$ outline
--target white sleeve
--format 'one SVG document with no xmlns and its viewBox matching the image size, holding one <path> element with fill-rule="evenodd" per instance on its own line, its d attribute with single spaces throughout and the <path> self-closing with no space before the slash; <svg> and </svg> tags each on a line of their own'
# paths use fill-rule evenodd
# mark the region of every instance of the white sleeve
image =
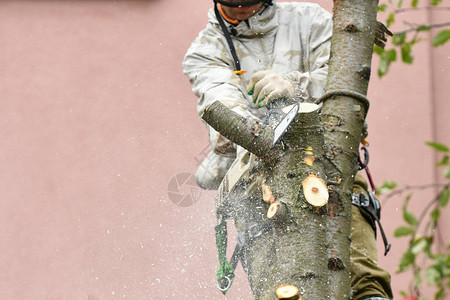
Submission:
<svg viewBox="0 0 450 300">
<path fill-rule="evenodd" d="M 305 100 L 309 100 L 318 98 L 324 94 L 328 70 L 328 63 L 331 43 L 332 27 L 332 21 L 330 13 L 323 9 L 318 7 L 313 15 L 310 16 L 310 27 L 308 31 L 309 35 L 306 39 L 302 39 L 308 41 L 306 46 L 308 53 L 307 63 L 305 65 L 305 70 L 292 72 L 286 75 L 285 79 L 289 80 L 293 85 L 295 89 L 295 96 Z M 302 32 L 305 32 L 304 28 Z"/>
<path fill-rule="evenodd" d="M 198 97 L 197 110 L 200 116 L 204 109 L 216 101 L 219 101 L 235 112 L 247 118 L 257 118 L 249 112 L 246 98 L 248 97 L 244 81 L 232 71 L 234 67 L 227 48 L 222 41 L 212 34 L 208 34 L 203 32 L 193 43 L 186 54 L 183 63 L 183 71 L 190 80 L 194 94 Z M 209 126 L 207 126 L 210 139 L 211 148 L 217 153 L 227 156 L 231 150 L 230 146 L 231 142 L 222 136 Z M 233 151 L 232 155 L 236 155 Z"/>
</svg>

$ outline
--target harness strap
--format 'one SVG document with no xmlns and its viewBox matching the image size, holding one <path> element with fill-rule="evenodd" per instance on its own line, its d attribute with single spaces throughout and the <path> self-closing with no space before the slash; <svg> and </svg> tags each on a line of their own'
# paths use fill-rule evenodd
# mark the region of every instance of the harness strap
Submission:
<svg viewBox="0 0 450 300">
<path fill-rule="evenodd" d="M 367 147 L 363 146 L 362 149 L 364 152 L 364 160 L 363 162 L 360 156 L 358 158 L 359 170 L 365 169 L 371 188 L 368 192 L 368 196 L 362 193 L 360 194 L 353 194 L 352 199 L 352 204 L 359 207 L 363 215 L 372 227 L 375 234 L 375 239 L 377 235 L 376 224 L 378 224 L 385 248 L 384 256 L 386 256 L 390 249 L 391 245 L 388 241 L 380 221 L 381 216 L 380 212 L 381 210 L 381 206 L 379 200 L 375 196 L 375 187 L 370 171 L 368 167 L 369 159 L 369 153 Z"/>
<path fill-rule="evenodd" d="M 229 46 L 232 57 L 235 64 L 235 73 L 239 75 L 242 72 L 239 58 L 238 58 L 235 47 L 232 40 L 230 33 L 219 11 L 218 7 L 217 2 L 215 2 L 214 9 L 215 14 L 217 19 L 226 39 L 228 46 Z"/>
<path fill-rule="evenodd" d="M 358 207 L 361 211 L 363 216 L 369 223 L 373 229 L 376 237 L 377 235 L 376 224 L 378 224 L 385 248 L 384 256 L 386 256 L 390 249 L 391 245 L 388 241 L 380 221 L 380 206 L 379 201 L 375 197 L 371 191 L 369 191 L 369 196 L 362 193 L 360 194 L 353 194 L 352 199 L 352 204 Z"/>
</svg>

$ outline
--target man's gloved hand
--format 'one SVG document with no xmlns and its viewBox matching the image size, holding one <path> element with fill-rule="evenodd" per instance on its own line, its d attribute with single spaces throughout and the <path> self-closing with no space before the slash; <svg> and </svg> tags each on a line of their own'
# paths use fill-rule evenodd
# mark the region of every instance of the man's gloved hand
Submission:
<svg viewBox="0 0 450 300">
<path fill-rule="evenodd" d="M 270 70 L 266 70 L 255 73 L 251 76 L 250 83 L 248 87 L 248 94 L 252 95 L 253 101 L 257 107 L 261 107 L 268 104 L 270 101 L 281 98 L 293 98 L 294 94 L 294 89 L 292 85 L 289 81 L 284 79 L 280 76 Z"/>
</svg>

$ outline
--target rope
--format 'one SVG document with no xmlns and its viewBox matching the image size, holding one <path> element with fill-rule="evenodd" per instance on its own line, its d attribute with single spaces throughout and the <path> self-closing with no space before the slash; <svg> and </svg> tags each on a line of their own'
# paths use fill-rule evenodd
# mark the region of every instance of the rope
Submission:
<svg viewBox="0 0 450 300">
<path fill-rule="evenodd" d="M 335 90 L 328 91 L 323 95 L 314 101 L 315 104 L 319 104 L 324 102 L 329 99 L 335 96 L 344 96 L 353 98 L 357 100 L 362 104 L 363 104 L 366 110 L 366 115 L 370 105 L 370 103 L 368 99 L 364 94 L 354 91 L 342 89 L 339 89 Z"/>
</svg>

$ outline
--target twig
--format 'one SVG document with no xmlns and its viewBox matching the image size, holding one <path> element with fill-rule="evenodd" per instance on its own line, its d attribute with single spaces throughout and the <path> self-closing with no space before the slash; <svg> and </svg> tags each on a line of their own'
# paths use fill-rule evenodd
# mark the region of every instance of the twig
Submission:
<svg viewBox="0 0 450 300">
<path fill-rule="evenodd" d="M 396 14 L 410 11 L 427 10 L 450 10 L 450 7 L 441 7 L 427 6 L 429 7 L 425 7 L 407 8 L 402 8 L 396 9 L 394 10 L 394 14 Z"/>
<path fill-rule="evenodd" d="M 416 226 L 417 230 L 414 233 L 412 237 L 412 240 L 414 240 L 416 236 L 418 230 L 422 222 L 425 217 L 426 214 L 429 210 L 434 205 L 439 201 L 439 196 L 441 195 L 437 195 L 434 200 L 430 201 L 424 209 L 423 209 L 421 214 L 418 219 L 417 228 Z"/>
<path fill-rule="evenodd" d="M 428 30 L 434 28 L 448 27 L 450 26 L 450 22 L 446 22 L 448 23 L 442 23 L 426 25 L 415 25 L 409 24 L 411 26 L 415 26 L 413 28 L 407 29 L 403 31 L 393 33 L 397 35 L 404 34 L 411 32 L 415 32 L 419 31 L 420 28 L 424 29 L 426 28 Z M 408 23 L 404 22 L 407 24 L 408 25 Z"/>
<path fill-rule="evenodd" d="M 450 184 L 436 183 L 432 183 L 430 184 L 421 185 L 415 186 L 408 186 L 408 185 L 403 188 L 394 190 L 385 195 L 384 196 L 383 204 L 385 205 L 388 200 L 393 197 L 397 195 L 400 195 L 406 192 L 410 191 L 423 190 L 432 188 L 449 187 L 450 185 Z"/>
<path fill-rule="evenodd" d="M 438 230 L 440 226 L 439 227 L 439 223 L 436 223 L 435 231 L 438 241 L 438 251 L 442 251 L 443 247 L 446 248 L 446 245 L 444 239 L 442 235 L 442 231 L 440 230 Z"/>
<path fill-rule="evenodd" d="M 419 230 L 419 228 L 427 213 L 430 209 L 438 203 L 440 195 L 437 195 L 433 200 L 429 202 L 425 208 L 423 209 L 421 214 L 418 219 L 416 229 L 414 232 L 413 236 L 411 238 L 411 242 L 415 240 L 416 237 Z M 412 269 L 414 275 L 416 272 L 420 272 L 419 266 L 425 266 L 427 260 L 427 256 L 423 256 L 422 258 L 422 262 L 419 264 L 414 259 Z M 413 290 L 416 296 L 421 296 L 421 293 L 420 286 L 416 286 L 415 283 L 412 283 L 413 287 Z M 431 227 L 431 220 L 429 220 L 426 226 L 425 233 L 425 235 L 427 235 L 429 230 Z M 437 235 L 437 231 L 436 230 L 432 233 L 433 237 Z M 434 229 L 438 228 L 437 227 L 437 223 L 433 224 Z"/>
</svg>

